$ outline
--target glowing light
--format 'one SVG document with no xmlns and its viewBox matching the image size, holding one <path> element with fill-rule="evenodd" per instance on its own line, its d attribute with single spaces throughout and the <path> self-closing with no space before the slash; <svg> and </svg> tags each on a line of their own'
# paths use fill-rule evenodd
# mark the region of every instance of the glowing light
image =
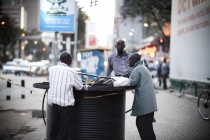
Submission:
<svg viewBox="0 0 210 140">
<path fill-rule="evenodd" d="M 131 32 L 135 32 L 135 30 L 133 29 L 131 29 Z"/>
<path fill-rule="evenodd" d="M 146 23 L 144 23 L 144 27 L 148 27 L 148 24 Z"/>
<path fill-rule="evenodd" d="M 132 36 L 133 36 L 133 32 L 129 32 L 129 35 Z"/>
<path fill-rule="evenodd" d="M 21 33 L 23 34 L 20 36 L 24 37 L 25 35 L 25 33 Z"/>
<path fill-rule="evenodd" d="M 2 20 L 1 25 L 4 25 L 6 23 L 3 21 Z"/>
<path fill-rule="evenodd" d="M 44 47 L 43 46 L 42 51 L 46 51 L 46 48 Z"/>
<path fill-rule="evenodd" d="M 25 48 L 25 46 L 22 46 L 21 49 L 24 50 Z"/>
<path fill-rule="evenodd" d="M 123 39 L 126 43 L 126 38 L 122 38 L 122 41 Z"/>
<path fill-rule="evenodd" d="M 150 52 L 150 57 L 154 58 L 155 56 L 155 52 Z"/>
<path fill-rule="evenodd" d="M 38 45 L 38 41 L 34 41 L 35 46 L 37 43 Z"/>
</svg>

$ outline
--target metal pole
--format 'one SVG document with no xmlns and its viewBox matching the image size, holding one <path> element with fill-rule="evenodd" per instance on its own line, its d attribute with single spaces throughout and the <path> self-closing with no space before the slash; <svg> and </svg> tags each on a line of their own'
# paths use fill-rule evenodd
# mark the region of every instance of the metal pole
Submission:
<svg viewBox="0 0 210 140">
<path fill-rule="evenodd" d="M 54 65 L 57 65 L 57 36 L 58 32 L 55 32 L 55 37 L 54 50 Z"/>
<path fill-rule="evenodd" d="M 19 38 L 19 46 L 18 50 L 19 48 L 18 54 L 18 58 L 21 58 L 21 42 L 22 42 Z"/>
<path fill-rule="evenodd" d="M 24 90 L 25 85 L 25 81 L 23 80 L 21 80 L 21 84 L 22 88 L 21 86 L 22 91 L 21 94 L 21 98 L 24 99 L 25 97 L 25 88 Z"/>
<path fill-rule="evenodd" d="M 74 40 L 74 54 L 75 68 L 76 66 L 77 60 L 76 62 L 77 58 L 76 60 L 77 56 L 77 36 L 78 32 L 77 34 L 78 30 L 78 9 L 77 2 L 75 2 L 75 25 L 74 29 L 75 27 Z"/>
<path fill-rule="evenodd" d="M 6 100 L 10 100 L 11 87 L 11 83 L 8 81 L 11 81 L 9 78 L 7 82 L 7 87 Z"/>
</svg>

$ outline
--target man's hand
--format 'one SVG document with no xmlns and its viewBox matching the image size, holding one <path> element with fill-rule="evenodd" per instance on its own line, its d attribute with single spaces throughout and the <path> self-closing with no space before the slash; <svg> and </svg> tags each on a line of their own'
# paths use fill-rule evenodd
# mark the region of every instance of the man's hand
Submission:
<svg viewBox="0 0 210 140">
<path fill-rule="evenodd" d="M 114 87 L 113 83 L 115 82 L 111 81 L 110 82 L 109 81 L 107 85 L 113 87 Z"/>
<path fill-rule="evenodd" d="M 110 86 L 114 86 L 113 83 L 114 83 L 112 79 L 110 79 L 102 83 L 107 85 Z"/>
</svg>

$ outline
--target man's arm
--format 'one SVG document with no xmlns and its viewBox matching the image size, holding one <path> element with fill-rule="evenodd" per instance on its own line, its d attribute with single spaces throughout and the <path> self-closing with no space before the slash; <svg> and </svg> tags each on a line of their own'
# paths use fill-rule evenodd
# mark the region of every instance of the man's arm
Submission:
<svg viewBox="0 0 210 140">
<path fill-rule="evenodd" d="M 74 74 L 74 87 L 78 90 L 80 90 L 84 87 L 83 84 L 82 80 L 76 72 Z"/>
<path fill-rule="evenodd" d="M 106 76 L 110 76 L 110 75 L 113 70 L 112 66 L 111 65 L 111 57 L 108 58 L 108 63 L 106 72 Z"/>
<path fill-rule="evenodd" d="M 136 86 L 138 81 L 140 80 L 138 79 L 142 77 L 141 76 L 138 72 L 137 69 L 133 69 L 133 72 L 132 70 L 131 74 L 129 78 L 130 82 L 130 86 Z"/>
</svg>

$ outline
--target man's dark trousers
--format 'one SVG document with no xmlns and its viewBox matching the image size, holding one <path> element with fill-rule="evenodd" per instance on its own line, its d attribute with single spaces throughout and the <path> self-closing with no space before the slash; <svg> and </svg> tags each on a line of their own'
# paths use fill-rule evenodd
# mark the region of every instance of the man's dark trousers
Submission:
<svg viewBox="0 0 210 140">
<path fill-rule="evenodd" d="M 154 112 L 150 113 L 145 115 L 139 116 L 136 117 L 136 125 L 139 133 L 142 140 L 156 140 L 156 136 L 155 136 L 153 128 L 153 124 Z"/>
<path fill-rule="evenodd" d="M 165 89 L 166 91 L 167 87 L 167 80 L 168 74 L 169 73 L 163 75 L 163 89 Z"/>
<path fill-rule="evenodd" d="M 51 132 L 50 134 L 52 138 L 52 140 L 67 140 L 68 138 L 68 134 L 70 123 L 71 118 L 72 120 L 71 115 L 72 117 L 73 106 L 62 107 L 56 104 L 53 104 L 52 109 L 52 123 Z"/>
</svg>

